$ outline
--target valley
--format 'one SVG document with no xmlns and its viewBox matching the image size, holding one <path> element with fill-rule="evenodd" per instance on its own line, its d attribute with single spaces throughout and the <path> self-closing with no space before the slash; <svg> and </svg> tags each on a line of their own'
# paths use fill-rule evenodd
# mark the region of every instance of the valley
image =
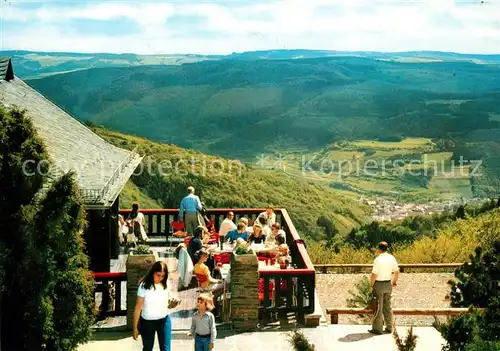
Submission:
<svg viewBox="0 0 500 351">
<path fill-rule="evenodd" d="M 181 55 L 149 55 L 16 53 L 23 75 L 29 78 L 28 83 L 76 117 L 92 126 L 101 125 L 110 129 L 218 157 L 241 160 L 247 169 L 258 171 L 259 177 L 286 179 L 324 189 L 352 204 L 358 204 L 360 198 L 409 204 L 421 204 L 462 199 L 497 197 L 500 187 L 500 106 L 499 57 L 494 55 L 476 56 L 431 52 L 400 53 L 396 54 L 277 50 L 266 52 L 244 53 L 221 56 Z M 354 222 L 337 214 L 332 217 L 344 234 L 363 219 L 356 215 Z M 143 188 L 128 189 L 127 198 L 133 199 Z M 266 203 L 262 198 L 251 196 L 248 204 Z M 377 210 L 370 214 L 384 218 L 389 214 Z M 146 203 L 155 204 L 157 199 L 149 197 L 146 191 Z M 26 67 L 40 67 L 31 72 Z"/>
</svg>

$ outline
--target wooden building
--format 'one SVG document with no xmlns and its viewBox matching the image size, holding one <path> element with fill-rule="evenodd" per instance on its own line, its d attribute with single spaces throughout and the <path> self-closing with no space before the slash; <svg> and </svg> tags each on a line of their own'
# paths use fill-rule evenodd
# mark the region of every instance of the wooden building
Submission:
<svg viewBox="0 0 500 351">
<path fill-rule="evenodd" d="M 60 108 L 19 78 L 15 77 L 11 58 L 0 57 L 0 105 L 7 109 L 15 107 L 25 110 L 27 115 L 32 121 L 39 135 L 45 144 L 51 160 L 51 177 L 55 178 L 73 169 L 76 173 L 77 180 L 87 211 L 88 226 L 84 235 L 88 254 L 91 262 L 91 270 L 98 272 L 109 271 L 110 267 L 110 259 L 118 257 L 118 225 L 119 195 L 128 180 L 142 159 L 137 153 L 119 148 L 107 142 L 88 128 Z"/>
</svg>

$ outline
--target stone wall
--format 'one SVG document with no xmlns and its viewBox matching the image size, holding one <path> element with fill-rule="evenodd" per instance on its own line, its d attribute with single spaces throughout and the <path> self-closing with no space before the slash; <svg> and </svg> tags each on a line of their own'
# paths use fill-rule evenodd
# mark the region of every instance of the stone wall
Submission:
<svg viewBox="0 0 500 351">
<path fill-rule="evenodd" d="M 147 255 L 129 255 L 126 262 L 127 284 L 127 296 L 126 300 L 127 304 L 127 329 L 131 330 L 133 327 L 133 317 L 135 306 L 137 299 L 137 293 L 139 282 L 145 275 L 151 267 L 153 263 L 157 261 L 157 257 L 153 254 Z"/>
<path fill-rule="evenodd" d="M 253 329 L 257 327 L 259 321 L 258 316 L 259 301 L 258 296 L 258 282 L 259 278 L 258 267 L 258 261 L 255 254 L 238 255 L 233 253 L 231 257 L 231 320 L 234 329 L 238 330 Z"/>
</svg>

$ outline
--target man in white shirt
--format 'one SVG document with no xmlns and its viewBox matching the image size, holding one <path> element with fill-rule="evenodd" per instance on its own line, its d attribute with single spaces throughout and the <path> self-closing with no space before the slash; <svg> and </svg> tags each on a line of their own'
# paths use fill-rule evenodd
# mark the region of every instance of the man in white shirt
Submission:
<svg viewBox="0 0 500 351">
<path fill-rule="evenodd" d="M 276 215 L 272 206 L 268 206 L 266 209 L 266 211 L 259 214 L 258 218 L 262 218 L 261 217 L 265 219 L 266 223 L 269 227 L 272 227 L 273 224 L 276 223 Z"/>
<path fill-rule="evenodd" d="M 219 230 L 219 234 L 221 242 L 225 242 L 225 236 L 231 231 L 238 228 L 237 227 L 236 225 L 233 221 L 234 217 L 234 213 L 233 212 L 229 212 L 226 217 L 221 224 Z"/>
<path fill-rule="evenodd" d="M 377 248 L 378 255 L 373 264 L 373 268 L 370 279 L 370 284 L 376 296 L 378 306 L 372 324 L 372 329 L 368 331 L 373 334 L 392 333 L 392 314 L 391 301 L 392 287 L 397 285 L 397 283 L 399 276 L 399 267 L 397 262 L 393 255 L 387 253 L 388 247 L 387 242 L 380 242 Z M 385 330 L 383 330 L 384 320 L 385 322 Z"/>
</svg>

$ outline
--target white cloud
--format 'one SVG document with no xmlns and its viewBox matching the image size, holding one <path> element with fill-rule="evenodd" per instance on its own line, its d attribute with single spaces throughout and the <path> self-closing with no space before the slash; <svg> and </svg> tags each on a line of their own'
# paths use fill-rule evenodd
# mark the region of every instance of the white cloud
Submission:
<svg viewBox="0 0 500 351">
<path fill-rule="evenodd" d="M 25 11 L 15 6 L 5 7 L 4 21 L 22 21 L 27 25 L 20 31 L 3 33 L 4 47 L 35 50 L 99 52 L 176 53 L 223 53 L 278 48 L 297 48 L 347 50 L 393 51 L 416 50 L 435 50 L 465 52 L 500 53 L 500 0 L 486 0 L 484 4 L 474 3 L 457 4 L 454 0 L 386 1 L 287 0 L 270 2 L 242 2 L 230 5 L 218 3 L 154 3 L 124 2 L 90 3 L 74 6 L 50 4 Z M 61 33 L 75 19 L 118 20 L 122 17 L 139 23 L 140 31 L 133 35 L 115 36 L 78 34 L 69 32 Z M 205 18 L 204 22 L 192 27 L 198 28 L 203 24 L 201 32 L 190 31 L 182 34 L 182 39 L 175 35 L 178 28 L 169 20 L 183 16 L 195 16 Z M 217 38 L 208 36 L 217 32 Z"/>
</svg>

